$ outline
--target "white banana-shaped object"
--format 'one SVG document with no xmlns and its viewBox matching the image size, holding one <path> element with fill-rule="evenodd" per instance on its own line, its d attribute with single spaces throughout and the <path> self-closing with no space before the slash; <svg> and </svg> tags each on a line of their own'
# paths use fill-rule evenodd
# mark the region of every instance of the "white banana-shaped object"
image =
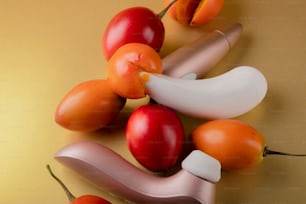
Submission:
<svg viewBox="0 0 306 204">
<path fill-rule="evenodd" d="M 187 78 L 175 78 L 164 75 L 153 74 L 145 72 L 141 72 L 140 75 L 143 80 L 148 93 L 157 103 L 164 105 L 184 114 L 199 118 L 212 119 L 232 118 L 243 114 L 249 111 L 258 105 L 265 97 L 267 90 L 267 82 L 263 74 L 255 68 L 247 66 L 239 66 L 221 75 L 205 79 L 193 80 Z"/>
</svg>

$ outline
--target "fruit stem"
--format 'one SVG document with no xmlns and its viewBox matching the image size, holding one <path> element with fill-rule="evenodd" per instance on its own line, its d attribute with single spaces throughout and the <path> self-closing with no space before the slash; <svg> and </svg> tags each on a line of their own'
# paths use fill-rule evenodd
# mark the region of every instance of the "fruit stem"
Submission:
<svg viewBox="0 0 306 204">
<path fill-rule="evenodd" d="M 157 15 L 158 18 L 161 19 L 162 19 L 167 12 L 170 8 L 177 0 L 174 0 L 166 7 L 158 14 Z"/>
<path fill-rule="evenodd" d="M 47 168 L 52 177 L 61 185 L 65 192 L 70 202 L 71 202 L 77 198 L 69 191 L 69 190 L 61 180 L 53 173 L 49 164 L 48 163 Z"/>
<path fill-rule="evenodd" d="M 267 148 L 269 147 L 265 147 L 263 153 L 263 155 L 264 157 L 270 155 L 278 155 L 293 156 L 306 156 L 306 154 L 294 154 L 282 152 L 271 150 Z"/>
</svg>

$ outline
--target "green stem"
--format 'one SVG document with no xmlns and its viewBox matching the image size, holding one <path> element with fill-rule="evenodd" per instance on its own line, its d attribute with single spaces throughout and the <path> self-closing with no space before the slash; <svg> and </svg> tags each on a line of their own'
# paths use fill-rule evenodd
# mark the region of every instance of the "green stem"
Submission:
<svg viewBox="0 0 306 204">
<path fill-rule="evenodd" d="M 173 0 L 171 3 L 158 14 L 157 15 L 158 18 L 161 19 L 162 19 L 167 12 L 170 8 L 177 0 Z"/>
<path fill-rule="evenodd" d="M 76 197 L 72 194 L 62 181 L 53 173 L 49 164 L 46 166 L 49 172 L 54 179 L 61 185 L 65 192 L 70 202 L 73 202 L 71 201 L 75 200 Z"/>
<path fill-rule="evenodd" d="M 306 156 L 306 154 L 294 154 L 282 152 L 271 150 L 267 148 L 269 147 L 265 147 L 263 153 L 263 155 L 264 157 L 270 155 L 278 155 L 293 156 Z"/>
</svg>

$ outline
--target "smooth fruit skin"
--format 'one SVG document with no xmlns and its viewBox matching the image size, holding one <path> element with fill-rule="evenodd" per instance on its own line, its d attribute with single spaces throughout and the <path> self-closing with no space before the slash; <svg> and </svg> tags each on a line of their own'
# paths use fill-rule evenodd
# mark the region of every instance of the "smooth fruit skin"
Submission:
<svg viewBox="0 0 306 204">
<path fill-rule="evenodd" d="M 126 129 L 126 137 L 129 149 L 138 162 L 151 171 L 161 171 L 170 169 L 175 165 L 181 153 L 184 137 L 184 129 L 180 119 L 178 117 L 174 111 L 166 107 L 154 104 L 140 106 L 132 113 L 128 121 Z"/>
<path fill-rule="evenodd" d="M 84 195 L 82 196 L 81 196 L 72 201 L 71 204 L 110 204 L 112 203 L 104 199 L 97 196 L 89 195 Z"/>
<path fill-rule="evenodd" d="M 139 43 L 128 43 L 119 48 L 111 58 L 108 63 L 107 68 L 107 75 L 110 85 L 115 92 L 119 95 L 125 98 L 129 98 L 133 99 L 145 97 L 146 93 L 145 88 L 143 83 L 139 76 L 139 72 L 144 71 L 158 74 L 162 72 L 162 61 L 158 53 L 154 49 L 149 46 L 145 44 Z"/>
<path fill-rule="evenodd" d="M 249 125 L 245 123 L 238 120 L 230 119 L 225 119 L 223 120 L 215 120 L 204 123 L 193 130 L 191 134 L 191 139 L 196 149 L 202 150 L 204 152 L 210 155 L 216 159 L 220 161 L 223 170 L 227 171 L 232 170 L 240 170 L 256 166 L 258 164 L 262 161 L 263 157 L 263 151 L 265 146 L 265 142 L 263 136 L 255 129 Z"/>
<path fill-rule="evenodd" d="M 90 80 L 81 83 L 74 87 L 66 94 L 57 107 L 55 115 L 55 119 L 56 123 L 65 128 L 70 130 L 77 131 L 93 131 L 102 128 L 106 125 L 110 123 L 119 113 L 125 104 L 126 100 L 115 93 L 109 85 L 108 81 L 104 80 Z"/>
<path fill-rule="evenodd" d="M 169 13 L 172 18 L 178 22 L 183 25 L 197 26 L 201 26 L 209 22 L 210 21 L 220 13 L 224 5 L 224 0 L 179 0 L 170 8 Z M 172 0 L 165 0 L 165 5 L 168 5 L 171 1 Z"/>
<path fill-rule="evenodd" d="M 154 12 L 147 8 L 143 7 L 133 7 L 124 10 L 120 12 L 112 18 L 105 31 L 102 42 L 102 46 L 106 59 L 108 59 L 115 53 L 117 49 L 125 44 L 137 42 L 138 43 L 143 43 L 148 45 L 157 51 L 159 51 L 162 46 L 164 40 L 165 34 L 165 29 L 163 24 Z"/>
</svg>

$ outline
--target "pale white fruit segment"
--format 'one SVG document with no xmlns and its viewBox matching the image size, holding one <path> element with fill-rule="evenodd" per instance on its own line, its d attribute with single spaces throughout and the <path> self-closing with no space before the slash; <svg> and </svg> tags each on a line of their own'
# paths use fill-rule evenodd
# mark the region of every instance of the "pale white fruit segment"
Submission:
<svg viewBox="0 0 306 204">
<path fill-rule="evenodd" d="M 248 112 L 254 108 L 263 100 L 266 95 L 268 87 L 266 78 L 258 69 L 248 66 L 239 66 L 223 74 L 211 78 L 195 80 L 189 79 L 193 77 L 179 78 L 175 78 L 160 74 L 153 74 L 145 72 L 140 73 L 141 76 L 148 75 L 145 85 L 149 95 L 153 99 L 158 103 L 169 107 L 181 113 L 195 117 L 209 119 L 221 119 L 237 117 Z"/>
<path fill-rule="evenodd" d="M 182 162 L 182 168 L 194 175 L 211 182 L 215 183 L 219 181 L 221 177 L 221 166 L 220 162 L 207 154 L 199 150 L 193 150 Z"/>
</svg>

